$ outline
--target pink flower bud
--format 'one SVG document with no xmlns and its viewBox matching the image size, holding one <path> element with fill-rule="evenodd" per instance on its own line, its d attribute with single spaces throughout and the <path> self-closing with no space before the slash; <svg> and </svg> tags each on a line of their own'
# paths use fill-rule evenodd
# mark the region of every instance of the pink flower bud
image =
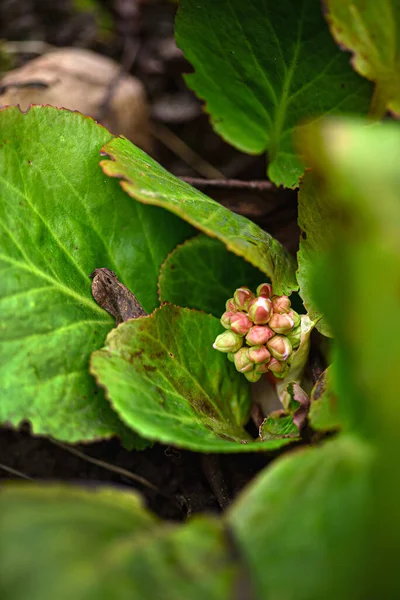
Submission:
<svg viewBox="0 0 400 600">
<path fill-rule="evenodd" d="M 233 315 L 237 314 L 236 311 L 228 311 L 224 312 L 220 320 L 221 323 L 225 329 L 230 329 L 231 319 Z"/>
<path fill-rule="evenodd" d="M 237 311 L 237 308 L 234 303 L 233 298 L 231 298 L 227 300 L 225 305 L 226 309 L 226 311 L 233 311 L 233 312 Z"/>
<path fill-rule="evenodd" d="M 252 346 L 265 344 L 268 340 L 272 338 L 275 334 L 268 326 L 264 325 L 256 325 L 251 328 L 246 336 L 246 341 L 248 345 Z"/>
<path fill-rule="evenodd" d="M 279 361 L 275 358 L 271 358 L 271 359 L 267 366 L 268 366 L 268 370 L 272 372 L 275 376 L 279 378 L 283 378 L 286 374 L 288 371 L 288 367 L 286 363 L 284 362 Z"/>
<path fill-rule="evenodd" d="M 243 338 L 232 331 L 229 330 L 219 335 L 218 335 L 213 345 L 213 348 L 221 352 L 228 353 L 233 353 L 240 349 L 243 343 Z"/>
<path fill-rule="evenodd" d="M 251 371 L 254 367 L 253 363 L 250 360 L 248 354 L 248 347 L 242 347 L 235 353 L 234 358 L 234 363 L 236 368 L 239 372 L 244 373 Z"/>
<path fill-rule="evenodd" d="M 289 298 L 285 295 L 281 295 L 283 296 L 275 296 L 271 299 L 274 312 L 280 314 L 284 314 L 289 312 L 291 307 L 291 303 Z"/>
<path fill-rule="evenodd" d="M 263 296 L 259 296 L 259 297 L 252 300 L 249 304 L 248 311 L 248 315 L 255 325 L 262 325 L 268 323 L 272 313 L 272 305 L 271 300 Z"/>
<path fill-rule="evenodd" d="M 268 283 L 263 283 L 258 286 L 256 292 L 257 296 L 266 296 L 267 298 L 271 298 L 272 294 L 272 285 Z"/>
<path fill-rule="evenodd" d="M 249 288 L 245 287 L 241 287 L 236 289 L 234 293 L 233 300 L 235 305 L 237 309 L 242 310 L 246 310 L 250 301 L 254 298 L 254 294 Z"/>
<path fill-rule="evenodd" d="M 271 354 L 263 344 L 259 346 L 253 346 L 248 349 L 248 356 L 250 360 L 254 363 L 259 364 L 264 363 L 271 358 Z"/>
<path fill-rule="evenodd" d="M 292 347 L 290 342 L 286 336 L 276 335 L 267 342 L 267 346 L 273 357 L 280 361 L 286 361 L 290 355 L 292 351 Z"/>
<path fill-rule="evenodd" d="M 255 370 L 256 372 L 261 374 L 266 373 L 269 369 L 269 363 L 270 361 L 267 362 L 255 365 Z M 272 359 L 270 360 L 274 360 L 276 359 Z"/>
<path fill-rule="evenodd" d="M 242 336 L 246 335 L 252 326 L 252 323 L 248 316 L 244 313 L 238 312 L 232 316 L 230 322 L 230 326 L 232 331 Z"/>
<path fill-rule="evenodd" d="M 280 334 L 287 334 L 292 331 L 294 325 L 294 321 L 292 317 L 288 314 L 280 314 L 274 313 L 271 317 L 269 323 L 269 327 L 277 333 Z"/>
<path fill-rule="evenodd" d="M 258 373 L 254 368 L 253 370 L 248 372 L 244 373 L 244 375 L 248 381 L 253 383 L 258 381 L 261 379 L 262 375 L 262 373 Z"/>
</svg>

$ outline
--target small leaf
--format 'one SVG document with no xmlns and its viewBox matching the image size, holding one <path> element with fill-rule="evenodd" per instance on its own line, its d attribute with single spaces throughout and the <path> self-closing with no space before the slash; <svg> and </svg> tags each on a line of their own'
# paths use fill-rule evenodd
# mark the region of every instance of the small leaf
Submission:
<svg viewBox="0 0 400 600">
<path fill-rule="evenodd" d="M 108 488 L 85 491 L 66 486 L 29 485 L 7 486 L 0 494 L 0 584 L 3 600 L 70 600 L 152 600 L 156 598 L 168 600 L 181 600 L 186 597 L 195 600 L 231 600 L 239 570 L 236 560 L 232 558 L 220 523 L 212 517 L 196 517 L 186 524 L 162 523 L 146 510 L 137 496 L 132 493 Z"/>
<path fill-rule="evenodd" d="M 297 255 L 298 263 L 297 279 L 300 287 L 299 293 L 311 319 L 317 321 L 316 328 L 325 336 L 332 337 L 331 329 L 315 303 L 312 287 L 312 279 L 313 267 L 323 251 L 333 240 L 334 232 L 333 209 L 327 193 L 322 195 L 315 183 L 312 172 L 307 172 L 302 179 L 298 196 L 298 223 L 301 231 L 299 251 Z"/>
<path fill-rule="evenodd" d="M 378 2 L 361 0 L 326 0 L 327 13 L 326 17 L 333 36 L 339 44 L 353 52 L 352 65 L 359 74 L 376 83 L 375 91 L 370 113 L 378 117 L 382 117 L 386 110 L 391 110 L 400 116 L 400 84 L 398 39 L 400 31 L 399 5 L 398 0 L 382 0 Z"/>
<path fill-rule="evenodd" d="M 309 416 L 309 421 L 312 428 L 317 431 L 333 431 L 341 428 L 341 420 L 338 411 L 337 397 L 334 393 L 332 386 L 332 367 L 330 366 L 322 373 L 315 384 L 311 393 L 311 402 Z"/>
<path fill-rule="evenodd" d="M 235 0 L 181 0 L 176 23 L 176 40 L 196 72 L 187 76 L 188 85 L 204 100 L 215 130 L 226 140 L 244 152 L 258 154 L 268 151 L 269 162 L 268 175 L 278 186 L 295 187 L 305 168 L 293 149 L 292 135 L 295 128 L 303 119 L 319 117 L 327 113 L 360 115 L 367 112 L 371 93 L 371 86 L 352 71 L 347 58 L 335 44 L 322 15 L 320 3 L 314 0 L 282 0 L 278 3 Z"/>
<path fill-rule="evenodd" d="M 225 303 L 232 296 L 235 289 L 244 286 L 254 289 L 265 280 L 265 275 L 241 258 L 228 251 L 222 243 L 215 239 L 201 235 L 186 241 L 175 249 L 168 257 L 161 267 L 159 282 L 159 294 L 161 303 L 167 301 L 177 305 L 199 309 L 212 314 L 220 318 L 225 309 Z"/>
<path fill-rule="evenodd" d="M 367 566 L 377 557 L 367 555 L 372 545 L 369 540 L 370 503 L 371 489 L 370 475 L 373 452 L 369 446 L 357 438 L 342 437 L 326 443 L 322 446 L 305 450 L 297 450 L 280 458 L 258 476 L 239 498 L 229 511 L 227 518 L 239 551 L 247 560 L 251 577 L 255 584 L 255 597 L 260 598 L 293 600 L 358 599 L 370 598 Z"/>
<path fill-rule="evenodd" d="M 106 390 L 107 395 L 121 419 L 136 431 L 147 438 L 202 452 L 241 452 L 274 449 L 286 444 L 288 440 L 278 440 L 263 444 L 252 439 L 244 428 L 249 416 L 251 402 L 248 383 L 243 376 L 237 372 L 226 356 L 214 350 L 212 345 L 216 337 L 221 331 L 219 320 L 210 315 L 166 304 L 149 316 L 127 321 L 111 332 L 107 338 L 105 348 L 92 354 L 91 371 Z"/>
<path fill-rule="evenodd" d="M 263 422 L 260 427 L 260 437 L 262 441 L 274 439 L 289 438 L 299 439 L 299 428 L 293 423 L 293 414 L 287 414 L 282 410 L 270 414 Z"/>
<path fill-rule="evenodd" d="M 121 136 L 104 145 L 103 152 L 109 155 L 112 160 L 105 160 L 100 163 L 106 175 L 122 179 L 121 186 L 127 193 L 140 202 L 160 206 L 176 214 L 208 235 L 217 238 L 225 244 L 227 249 L 244 258 L 270 278 L 276 294 L 288 294 L 297 289 L 294 260 L 278 241 L 246 218 L 232 212 L 171 174 L 146 154 Z"/>
<path fill-rule="evenodd" d="M 113 138 L 107 130 L 80 114 L 54 108 L 35 106 L 24 115 L 16 106 L 0 111 L 0 382 L 0 422 L 9 422 L 16 426 L 24 420 L 30 420 L 35 434 L 46 434 L 70 442 L 95 439 L 116 434 L 132 437 L 114 413 L 88 371 L 89 354 L 104 343 L 105 336 L 116 322 L 92 299 L 90 274 L 97 268 L 106 267 L 116 272 L 122 282 L 132 289 L 147 310 L 152 310 L 157 304 L 157 279 L 159 268 L 166 255 L 191 232 L 191 228 L 174 216 L 157 209 L 132 202 L 111 179 L 105 178 L 98 164 L 102 145 Z"/>
</svg>

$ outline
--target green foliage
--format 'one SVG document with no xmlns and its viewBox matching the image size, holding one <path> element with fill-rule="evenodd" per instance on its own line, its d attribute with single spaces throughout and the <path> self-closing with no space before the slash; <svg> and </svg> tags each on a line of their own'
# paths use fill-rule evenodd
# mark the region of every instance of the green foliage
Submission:
<svg viewBox="0 0 400 600">
<path fill-rule="evenodd" d="M 161 206 L 174 213 L 211 237 L 215 237 L 224 243 L 229 250 L 247 260 L 270 278 L 277 294 L 289 294 L 297 288 L 294 261 L 284 247 L 269 234 L 243 216 L 234 213 L 171 174 L 145 153 L 123 138 L 116 138 L 104 146 L 103 152 L 109 155 L 112 160 L 105 160 L 100 163 L 106 175 L 122 179 L 121 186 L 130 195 L 141 203 Z"/>
<path fill-rule="evenodd" d="M 105 178 L 98 166 L 101 147 L 113 137 L 103 128 L 79 114 L 48 107 L 34 107 L 25 115 L 16 106 L 0 111 L 0 240 L 0 303 L 0 421 L 17 425 L 23 420 L 30 420 L 35 433 L 47 434 L 71 442 L 107 437 L 115 434 L 132 437 L 114 413 L 88 372 L 89 353 L 101 347 L 114 322 L 92 299 L 90 275 L 95 268 L 105 266 L 116 271 L 124 283 L 134 289 L 140 301 L 148 311 L 157 305 L 157 280 L 159 268 L 167 253 L 191 232 L 190 227 L 177 218 L 158 209 L 132 202 L 113 180 Z M 160 212 L 164 218 L 160 227 Z"/>
<path fill-rule="evenodd" d="M 111 332 L 107 338 L 105 348 L 92 354 L 91 371 L 104 387 L 112 404 L 124 422 L 146 438 L 203 452 L 244 452 L 280 448 L 287 440 L 276 440 L 263 444 L 252 439 L 243 427 L 248 420 L 251 403 L 249 385 L 224 355 L 215 352 L 212 345 L 221 328 L 219 320 L 210 315 L 169 305 L 165 305 L 148 317 L 128 321 Z"/>
<path fill-rule="evenodd" d="M 133 448 L 155 441 L 200 452 L 234 453 L 277 450 L 294 441 L 310 444 L 279 457 L 264 469 L 221 518 L 197 517 L 182 525 L 163 523 L 143 508 L 137 496 L 120 491 L 79 491 L 70 487 L 12 486 L 0 491 L 0 596 L 6 600 L 181 598 L 228 600 L 243 590 L 257 600 L 359 600 L 397 597 L 400 487 L 397 476 L 400 417 L 397 394 L 400 329 L 400 124 L 378 124 L 360 120 L 320 119 L 325 113 L 367 112 L 371 86 L 351 71 L 347 55 L 334 45 L 317 1 L 258 2 L 182 0 L 178 20 L 178 40 L 195 69 L 188 82 L 206 102 L 217 132 L 247 153 L 269 152 L 269 176 L 276 182 L 294 187 L 306 164 L 312 168 L 302 179 L 299 200 L 300 245 L 297 265 L 282 245 L 255 224 L 225 208 L 171 174 L 126 139 L 116 138 L 84 116 L 48 107 L 35 107 L 23 115 L 16 107 L 0 111 L 0 420 L 16 425 L 26 418 L 36 432 L 74 442 L 118 435 Z M 262 394 L 258 384 L 251 386 L 212 344 L 222 328 L 218 318 L 236 286 L 255 287 L 268 276 L 277 295 L 298 290 L 307 311 L 295 335 L 299 348 L 291 355 L 288 375 Z M 327 0 L 327 18 L 335 38 L 354 52 L 354 69 L 377 84 L 370 112 L 375 116 L 398 109 L 397 28 L 400 16 L 399 2 Z M 118 325 L 92 300 L 89 273 L 100 267 L 111 268 L 151 314 Z M 312 388 L 308 354 L 313 326 L 330 339 L 331 363 Z M 266 416 L 256 441 L 246 429 L 250 414 L 257 420 L 253 399 Z M 244 291 L 240 311 L 254 308 Z M 271 399 L 283 405 L 279 410 L 264 409 Z M 266 307 L 257 320 L 267 330 Z M 275 305 L 284 312 L 289 309 L 286 297 Z M 157 307 L 157 282 L 161 301 L 175 302 Z M 193 225 L 205 235 L 193 237 Z"/>
<path fill-rule="evenodd" d="M 293 149 L 292 139 L 294 130 L 302 120 L 330 114 L 366 114 L 372 87 L 353 72 L 346 57 L 334 43 L 324 20 L 319 2 L 315 0 L 282 0 L 278 3 L 270 1 L 216 0 L 181 0 L 176 25 L 176 35 L 178 44 L 194 67 L 195 73 L 187 76 L 188 85 L 204 100 L 215 130 L 229 142 L 244 152 L 259 154 L 267 150 L 269 159 L 268 176 L 273 182 L 295 188 L 304 170 L 303 162 Z"/>
<path fill-rule="evenodd" d="M 2 600 L 68 600 L 72 597 L 77 600 L 152 600 L 156 598 L 171 600 L 191 599 L 230 600 L 236 574 L 235 560 L 231 558 L 221 524 L 211 517 L 197 517 L 184 525 L 162 523 L 147 511 L 138 497 L 132 493 L 107 489 L 84 491 L 65 486 L 9 486 L 0 493 L 0 589 Z"/>
<path fill-rule="evenodd" d="M 318 448 L 297 451 L 279 460 L 269 469 L 263 471 L 253 483 L 241 496 L 228 513 L 228 522 L 234 534 L 236 544 L 245 557 L 255 586 L 257 599 L 315 600 L 341 598 L 345 600 L 361 600 L 369 597 L 367 579 L 363 571 L 365 542 L 368 536 L 369 499 L 371 495 L 370 471 L 373 454 L 369 446 L 356 438 L 344 437 L 330 441 Z"/>
<path fill-rule="evenodd" d="M 224 245 L 217 240 L 204 235 L 200 235 L 183 243 L 174 250 L 167 258 L 161 268 L 159 280 L 159 296 L 161 302 L 167 301 L 178 305 L 199 309 L 220 318 L 225 309 L 226 300 L 231 297 L 235 289 L 244 286 L 254 289 L 265 280 L 265 276 L 250 264 L 226 249 Z"/>
<path fill-rule="evenodd" d="M 315 303 L 312 285 L 313 266 L 334 235 L 333 210 L 326 192 L 323 196 L 318 192 L 311 172 L 307 172 L 301 181 L 298 196 L 298 224 L 301 231 L 299 249 L 297 256 L 298 262 L 297 278 L 299 285 L 299 292 L 310 318 L 317 321 L 316 328 L 324 335 L 332 337 L 331 329 Z"/>
<path fill-rule="evenodd" d="M 314 167 L 321 194 L 327 190 L 337 210 L 335 241 L 317 266 L 314 279 L 315 299 L 327 315 L 336 339 L 334 386 L 344 430 L 351 429 L 374 444 L 378 458 L 372 472 L 372 489 L 366 501 L 371 507 L 371 517 L 368 524 L 368 535 L 359 548 L 367 548 L 367 558 L 357 558 L 357 566 L 362 565 L 369 578 L 370 596 L 393 597 L 397 587 L 398 567 L 393 555 L 400 536 L 400 522 L 398 515 L 400 488 L 396 476 L 398 465 L 398 432 L 400 421 L 396 391 L 397 387 L 400 328 L 400 269 L 400 178 L 397 161 L 400 151 L 400 129 L 397 123 L 365 127 L 365 123 L 329 121 L 304 132 L 303 146 Z M 380 574 L 384 567 L 384 580 Z"/>
<path fill-rule="evenodd" d="M 332 366 L 329 366 L 319 377 L 312 390 L 310 398 L 311 402 L 309 416 L 309 421 L 312 428 L 318 431 L 334 431 L 341 428 L 341 419 L 338 411 L 337 398 L 333 390 L 332 373 Z"/>
<path fill-rule="evenodd" d="M 399 37 L 400 29 L 400 0 L 382 0 L 378 2 L 361 0 L 326 0 L 327 18 L 333 36 L 339 44 L 352 51 L 353 55 L 352 64 L 357 72 L 376 84 L 371 110 L 372 115 L 379 118 L 385 114 L 386 110 L 390 110 L 399 115 L 400 111 Z"/>
</svg>

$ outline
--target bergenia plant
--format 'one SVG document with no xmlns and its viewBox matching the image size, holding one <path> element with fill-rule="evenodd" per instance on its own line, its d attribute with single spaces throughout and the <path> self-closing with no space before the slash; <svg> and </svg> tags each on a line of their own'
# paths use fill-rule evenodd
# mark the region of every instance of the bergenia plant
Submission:
<svg viewBox="0 0 400 600">
<path fill-rule="evenodd" d="M 209 455 L 258 452 L 267 465 L 221 517 L 199 516 L 183 524 L 161 523 L 130 490 L 80 491 L 72 487 L 11 486 L 0 493 L 0 585 L 5 597 L 34 600 L 73 597 L 82 598 L 180 598 L 231 600 L 241 590 L 245 597 L 294 600 L 394 598 L 398 595 L 397 551 L 400 538 L 398 466 L 399 411 L 397 394 L 400 329 L 400 181 L 398 165 L 400 147 L 397 33 L 400 15 L 398 2 L 325 0 L 323 8 L 315 1 L 181 0 L 176 24 L 177 41 L 195 70 L 186 80 L 204 102 L 216 131 L 242 152 L 267 155 L 270 181 L 298 191 L 299 249 L 296 258 L 257 223 L 231 211 L 172 174 L 123 137 L 114 136 L 87 117 L 51 107 L 33 107 L 25 114 L 15 106 L 0 110 L 0 342 L 0 422 L 16 427 L 28 420 L 32 433 L 72 443 L 118 437 L 127 449 L 142 449 L 156 442 Z M 389 110 L 388 123 L 373 123 Z"/>
</svg>

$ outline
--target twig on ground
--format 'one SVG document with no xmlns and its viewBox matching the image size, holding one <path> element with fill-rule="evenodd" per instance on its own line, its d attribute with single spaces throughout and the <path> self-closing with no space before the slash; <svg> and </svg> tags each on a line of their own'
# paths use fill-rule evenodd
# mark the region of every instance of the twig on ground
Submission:
<svg viewBox="0 0 400 600">
<path fill-rule="evenodd" d="M 11 474 L 26 480 L 33 480 L 33 478 L 13 468 L 6 465 L 0 463 L 0 469 L 1 469 Z"/>
<path fill-rule="evenodd" d="M 248 181 L 233 179 L 206 179 L 190 177 L 180 177 L 181 180 L 186 182 L 195 187 L 210 187 L 234 189 L 265 191 L 273 192 L 279 190 L 272 182 L 265 180 L 259 180 Z"/>
<path fill-rule="evenodd" d="M 211 179 L 224 179 L 224 174 L 217 169 L 194 151 L 180 138 L 168 128 L 160 124 L 153 124 L 151 127 L 151 134 L 194 170 L 204 177 Z"/>
</svg>

